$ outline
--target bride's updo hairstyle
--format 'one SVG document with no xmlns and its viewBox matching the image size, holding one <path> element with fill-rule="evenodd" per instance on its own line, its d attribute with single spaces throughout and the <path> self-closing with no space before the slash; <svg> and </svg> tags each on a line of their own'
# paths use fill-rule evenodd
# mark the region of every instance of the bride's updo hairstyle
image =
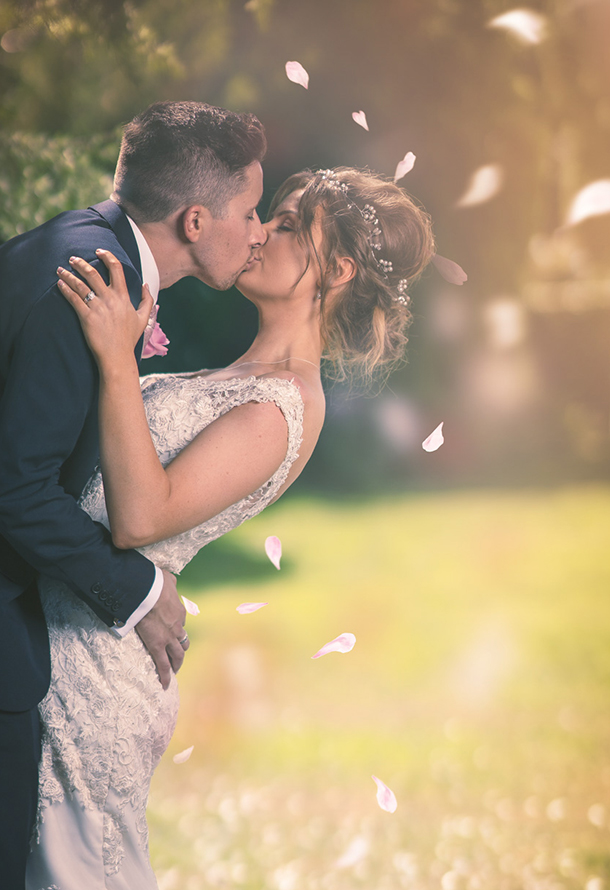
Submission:
<svg viewBox="0 0 610 890">
<path fill-rule="evenodd" d="M 410 197 L 392 182 L 366 171 L 347 167 L 338 167 L 314 173 L 308 170 L 293 175 L 281 186 L 273 200 L 270 213 L 293 191 L 304 189 L 299 205 L 298 234 L 300 241 L 319 266 L 321 279 L 321 325 L 325 359 L 331 363 L 336 381 L 357 375 L 369 383 L 380 371 L 383 377 L 403 358 L 407 340 L 406 331 L 411 321 L 409 288 L 434 255 L 435 249 L 430 218 Z M 337 293 L 329 293 L 337 270 L 337 257 L 352 257 L 356 267 L 355 276 Z M 312 230 L 318 219 L 322 230 L 322 256 L 318 255 L 312 239 Z"/>
</svg>

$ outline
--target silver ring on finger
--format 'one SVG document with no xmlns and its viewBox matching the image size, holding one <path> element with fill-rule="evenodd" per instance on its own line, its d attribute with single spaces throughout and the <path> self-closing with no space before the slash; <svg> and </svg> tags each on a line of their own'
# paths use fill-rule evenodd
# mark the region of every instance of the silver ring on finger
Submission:
<svg viewBox="0 0 610 890">
<path fill-rule="evenodd" d="M 86 295 L 86 296 L 82 298 L 84 303 L 88 303 L 92 301 L 97 296 L 93 290 L 90 290 Z"/>
<path fill-rule="evenodd" d="M 188 634 L 186 634 L 183 639 L 182 639 L 177 642 L 181 645 L 183 645 L 188 642 L 189 638 L 188 639 Z"/>
</svg>

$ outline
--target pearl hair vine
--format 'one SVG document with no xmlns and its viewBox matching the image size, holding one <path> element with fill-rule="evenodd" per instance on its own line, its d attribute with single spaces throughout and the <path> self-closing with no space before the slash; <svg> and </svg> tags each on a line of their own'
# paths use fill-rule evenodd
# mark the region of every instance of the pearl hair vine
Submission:
<svg viewBox="0 0 610 890">
<path fill-rule="evenodd" d="M 368 241 L 371 249 L 372 258 L 386 279 L 393 270 L 392 262 L 377 256 L 376 252 L 382 249 L 380 237 L 382 233 L 375 207 L 366 203 L 362 209 L 350 199 L 348 195 L 349 187 L 347 183 L 339 179 L 337 174 L 332 169 L 318 170 L 318 175 L 326 186 L 333 191 L 342 194 L 349 209 L 357 210 L 369 227 Z M 410 299 L 407 293 L 408 279 L 404 278 L 397 283 L 394 300 L 405 307 L 409 305 Z"/>
</svg>

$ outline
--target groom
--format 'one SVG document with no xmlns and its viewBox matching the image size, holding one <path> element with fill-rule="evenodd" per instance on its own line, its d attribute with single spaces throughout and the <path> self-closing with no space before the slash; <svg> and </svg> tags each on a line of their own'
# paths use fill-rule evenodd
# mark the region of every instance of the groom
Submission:
<svg viewBox="0 0 610 890">
<path fill-rule="evenodd" d="M 56 287 L 58 265 L 68 268 L 71 255 L 79 255 L 106 273 L 94 255 L 97 248 L 109 249 L 121 260 L 134 306 L 140 302 L 142 281 L 148 283 L 153 294 L 186 276 L 193 276 L 220 290 L 231 287 L 264 237 L 256 211 L 262 192 L 261 161 L 267 147 L 261 123 L 252 115 L 237 114 L 195 102 L 156 103 L 126 126 L 111 199 L 82 211 L 69 211 L 0 247 L 0 858 L 3 888 L 23 890 L 25 866 L 37 799 L 37 770 L 40 746 L 37 704 L 47 692 L 50 673 L 48 639 L 36 583 L 39 572 L 65 582 L 119 636 L 135 627 L 153 658 L 164 687 L 182 662 L 188 642 L 184 629 L 185 611 L 176 592 L 175 578 L 134 551 L 116 550 L 107 532 L 77 507 L 77 500 L 98 459 L 97 367 L 86 345 L 77 316 Z"/>
</svg>

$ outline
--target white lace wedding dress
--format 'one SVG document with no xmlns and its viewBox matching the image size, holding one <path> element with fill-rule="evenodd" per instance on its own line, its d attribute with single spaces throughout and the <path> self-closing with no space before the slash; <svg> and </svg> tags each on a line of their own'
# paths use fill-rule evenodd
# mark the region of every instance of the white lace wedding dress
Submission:
<svg viewBox="0 0 610 890">
<path fill-rule="evenodd" d="M 148 860 L 148 836 L 145 814 L 150 778 L 173 733 L 178 709 L 178 694 L 175 676 L 166 692 L 162 690 L 152 661 L 135 630 L 119 640 L 84 603 L 59 582 L 43 578 L 41 593 L 51 641 L 52 675 L 50 690 L 40 708 L 43 726 L 43 750 L 40 771 L 40 796 L 37 833 L 28 863 L 26 890 L 151 890 L 158 887 Z M 163 464 L 167 463 L 207 425 L 234 407 L 252 401 L 277 403 L 287 421 L 287 456 L 273 477 L 256 492 L 194 529 L 157 544 L 142 547 L 140 551 L 162 568 L 178 573 L 202 547 L 258 513 L 276 497 L 298 452 L 302 437 L 303 402 L 297 385 L 282 378 L 236 378 L 219 382 L 198 375 L 163 374 L 142 378 L 143 397 L 154 443 Z M 101 474 L 93 474 L 81 497 L 81 506 L 96 520 L 108 525 Z"/>
</svg>

